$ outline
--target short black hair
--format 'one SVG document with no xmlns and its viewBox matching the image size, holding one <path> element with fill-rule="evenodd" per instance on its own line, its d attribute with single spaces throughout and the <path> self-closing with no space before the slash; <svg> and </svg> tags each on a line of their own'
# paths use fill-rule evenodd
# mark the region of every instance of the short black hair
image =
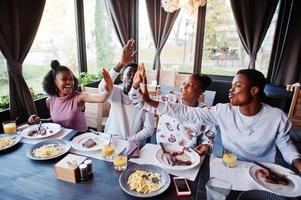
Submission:
<svg viewBox="0 0 301 200">
<path fill-rule="evenodd" d="M 266 80 L 264 76 L 260 71 L 253 69 L 241 69 L 235 74 L 242 74 L 247 77 L 248 81 L 249 79 L 250 84 L 252 87 L 254 86 L 259 88 L 259 97 L 262 98 L 265 96 L 264 93 L 264 89 L 266 82 Z"/>
<path fill-rule="evenodd" d="M 57 74 L 63 71 L 67 72 L 71 72 L 71 73 L 73 76 L 74 82 L 74 86 L 73 91 L 75 91 L 78 87 L 78 83 L 79 85 L 78 79 L 77 79 L 69 68 L 65 66 L 60 65 L 60 64 L 57 60 L 53 60 L 52 62 L 51 60 L 51 65 L 50 65 L 52 69 L 46 74 L 44 78 L 42 83 L 44 91 L 50 96 L 58 96 L 58 93 L 57 88 L 55 83 L 55 79 Z"/>
<path fill-rule="evenodd" d="M 209 85 L 210 85 L 212 81 L 210 77 L 204 74 L 193 73 L 191 76 L 194 80 L 198 81 L 200 88 L 204 91 L 206 90 Z"/>
<path fill-rule="evenodd" d="M 121 72 L 122 76 L 124 72 L 128 67 L 131 67 L 135 69 L 136 72 L 138 68 L 138 64 L 136 63 L 130 63 L 126 65 L 122 68 Z"/>
</svg>

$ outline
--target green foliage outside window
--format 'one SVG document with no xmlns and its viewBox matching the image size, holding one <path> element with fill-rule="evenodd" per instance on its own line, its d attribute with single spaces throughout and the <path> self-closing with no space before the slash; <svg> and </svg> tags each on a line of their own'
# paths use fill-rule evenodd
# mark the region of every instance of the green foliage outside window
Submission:
<svg viewBox="0 0 301 200">
<path fill-rule="evenodd" d="M 98 81 L 102 79 L 102 75 L 101 73 L 97 74 L 92 74 L 85 72 L 81 72 L 80 75 L 79 80 L 80 86 L 83 86 L 88 84 L 94 82 Z"/>
<path fill-rule="evenodd" d="M 0 96 L 0 111 L 2 111 L 9 108 L 9 96 L 7 95 L 2 95 L 4 96 Z M 34 93 L 36 92 L 32 89 L 34 88 L 30 88 L 30 92 L 33 99 L 34 100 L 36 100 L 46 97 L 46 94 L 40 93 Z"/>
</svg>

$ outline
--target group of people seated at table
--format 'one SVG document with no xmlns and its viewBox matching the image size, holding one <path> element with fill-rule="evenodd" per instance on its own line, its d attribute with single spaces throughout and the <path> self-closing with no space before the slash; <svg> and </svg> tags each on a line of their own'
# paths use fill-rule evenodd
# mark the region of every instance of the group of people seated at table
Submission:
<svg viewBox="0 0 301 200">
<path fill-rule="evenodd" d="M 111 105 L 109 116 L 104 132 L 109 133 L 116 137 L 128 140 L 135 143 L 139 143 L 143 140 L 153 135 L 155 128 L 155 113 L 159 118 L 156 130 L 156 137 L 157 143 L 162 142 L 193 148 L 201 155 L 211 152 L 214 144 L 215 126 L 219 127 L 224 148 L 237 153 L 238 157 L 243 160 L 275 163 L 277 149 L 279 149 L 286 162 L 291 165 L 299 172 L 301 172 L 301 156 L 296 149 L 289 136 L 292 124 L 285 113 L 279 109 L 269 106 L 261 101 L 264 94 L 265 79 L 262 73 L 254 69 L 244 69 L 237 72 L 232 82 L 232 86 L 229 92 L 229 103 L 220 103 L 212 107 L 208 107 L 198 99 L 210 84 L 211 80 L 208 76 L 201 74 L 192 74 L 186 79 L 181 88 L 181 93 L 150 97 L 148 93 L 146 76 L 143 63 L 139 65 L 132 63 L 137 53 L 134 49 L 134 40 L 130 39 L 124 47 L 119 63 L 109 71 L 102 70 L 103 79 L 99 85 L 99 94 L 91 94 L 77 91 L 78 81 L 70 69 L 62 65 L 57 61 L 52 61 L 50 70 L 46 75 L 43 81 L 43 88 L 49 96 L 46 101 L 52 121 L 60 124 L 64 127 L 73 129 L 83 132 L 87 131 L 87 127 L 84 112 L 84 102 L 97 103 L 108 100 Z M 36 115 L 31 115 L 28 120 L 29 123 L 38 123 L 41 119 Z M 112 84 L 121 72 L 122 87 Z"/>
</svg>

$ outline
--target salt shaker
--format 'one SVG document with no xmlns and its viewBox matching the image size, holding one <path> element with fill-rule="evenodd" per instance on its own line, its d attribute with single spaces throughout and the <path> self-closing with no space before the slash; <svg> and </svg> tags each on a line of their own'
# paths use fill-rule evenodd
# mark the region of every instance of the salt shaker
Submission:
<svg viewBox="0 0 301 200">
<path fill-rule="evenodd" d="M 87 164 L 81 164 L 80 166 L 79 164 L 80 176 L 81 180 L 83 181 L 87 179 L 88 177 L 88 169 Z"/>
</svg>

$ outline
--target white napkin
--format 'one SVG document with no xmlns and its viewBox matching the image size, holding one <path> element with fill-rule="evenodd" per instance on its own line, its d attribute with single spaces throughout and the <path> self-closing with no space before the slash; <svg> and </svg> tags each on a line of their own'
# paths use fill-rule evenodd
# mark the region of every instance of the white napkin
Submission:
<svg viewBox="0 0 301 200">
<path fill-rule="evenodd" d="M 222 160 L 221 158 L 218 158 L 214 156 L 211 156 L 210 161 L 210 177 L 216 177 L 231 183 L 232 185 L 232 190 L 243 191 L 255 189 L 261 189 L 251 178 L 249 174 L 249 168 L 252 164 L 252 163 L 241 161 L 237 161 L 237 165 L 233 168 L 229 168 L 223 165 Z"/>
<path fill-rule="evenodd" d="M 67 135 L 73 131 L 73 129 L 71 129 L 63 128 L 61 131 L 56 134 L 49 137 L 39 139 L 35 139 L 25 138 L 23 136 L 21 141 L 24 143 L 30 144 L 34 144 L 50 139 L 61 139 L 65 137 Z"/>
<path fill-rule="evenodd" d="M 77 150 L 73 148 L 71 148 L 70 152 L 80 155 L 90 157 L 97 159 L 103 160 L 111 162 L 113 162 L 113 160 L 105 160 L 102 155 L 101 150 L 95 151 L 90 151 L 86 152 Z M 114 155 L 118 155 L 123 149 L 127 147 L 129 142 L 126 140 L 118 139 L 114 139 L 114 146 L 115 150 Z"/>
<path fill-rule="evenodd" d="M 139 158 L 133 158 L 128 161 L 130 161 L 139 164 L 150 164 L 158 166 L 162 167 L 161 166 L 160 164 L 155 157 L 155 155 L 158 149 L 160 149 L 160 147 L 159 145 L 151 144 L 146 144 L 140 151 L 140 153 Z M 203 161 L 203 156 L 199 165 L 191 169 L 187 170 L 179 171 L 181 170 L 175 170 L 165 169 L 168 173 L 176 176 L 183 177 L 192 181 L 194 181 L 199 171 L 201 164 Z"/>
</svg>

